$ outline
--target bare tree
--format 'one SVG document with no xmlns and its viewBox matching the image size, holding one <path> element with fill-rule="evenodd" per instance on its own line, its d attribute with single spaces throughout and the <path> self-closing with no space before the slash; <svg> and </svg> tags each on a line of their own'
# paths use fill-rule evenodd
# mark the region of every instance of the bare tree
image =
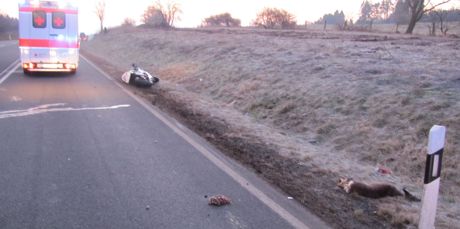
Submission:
<svg viewBox="0 0 460 229">
<path fill-rule="evenodd" d="M 429 15 L 430 23 L 431 24 L 427 25 L 428 29 L 428 35 L 431 36 L 436 36 L 436 26 L 437 20 L 438 18 L 436 14 L 431 14 Z"/>
<path fill-rule="evenodd" d="M 394 21 L 396 24 L 395 32 L 398 33 L 399 33 L 399 26 L 403 24 L 407 24 L 409 20 L 410 9 L 406 0 L 398 0 L 396 3 L 394 11 L 390 17 L 390 19 Z"/>
<path fill-rule="evenodd" d="M 145 25 L 151 26 L 154 27 L 169 27 L 169 24 L 167 23 L 165 18 L 166 18 L 162 12 L 156 5 L 151 5 L 153 6 L 149 6 L 145 11 L 142 19 Z"/>
<path fill-rule="evenodd" d="M 361 15 L 357 22 L 359 24 L 364 24 L 368 23 L 369 25 L 368 30 L 372 30 L 373 25 L 374 21 L 378 20 L 382 20 L 381 3 L 377 2 L 378 3 L 372 3 L 367 0 L 366 0 L 362 2 L 361 7 Z"/>
<path fill-rule="evenodd" d="M 441 32 L 444 36 L 446 36 L 448 31 L 449 31 L 449 28 L 447 20 L 448 12 L 446 10 L 443 10 L 439 11 L 434 11 L 434 12 L 438 18 L 440 23 L 440 28 L 439 28 Z"/>
<path fill-rule="evenodd" d="M 439 2 L 435 3 L 432 3 L 431 0 L 406 0 L 408 4 L 410 11 L 410 18 L 408 27 L 406 31 L 407 34 L 412 34 L 416 24 L 422 18 L 424 14 L 433 10 L 437 7 L 446 3 L 450 2 L 450 0 L 443 0 Z"/>
<path fill-rule="evenodd" d="M 394 4 L 393 0 L 382 0 L 382 2 L 380 4 L 380 8 L 379 10 L 383 20 L 385 20 L 389 19 L 390 15 L 394 12 L 395 8 L 395 2 Z"/>
<path fill-rule="evenodd" d="M 95 12 L 100 22 L 100 32 L 103 32 L 104 28 L 104 24 L 105 14 L 106 4 L 105 0 L 99 0 L 96 5 L 96 7 Z"/>
<path fill-rule="evenodd" d="M 166 8 L 164 12 L 163 10 L 163 14 L 165 15 L 166 22 L 170 25 L 168 26 L 173 27 L 175 22 L 175 20 L 180 20 L 179 14 L 183 13 L 182 12 L 182 11 L 179 4 L 171 1 L 168 1 L 166 5 Z"/>
<path fill-rule="evenodd" d="M 285 29 L 294 28 L 296 24 L 295 16 L 285 10 L 273 8 L 266 8 L 259 13 L 258 13 L 255 22 L 254 20 L 254 25 L 259 26 L 261 26 L 265 28 L 272 29 L 276 27 L 274 26 L 279 26 L 283 29 Z"/>
<path fill-rule="evenodd" d="M 148 7 L 143 16 L 143 19 L 146 24 L 148 24 L 149 18 L 153 16 L 158 17 L 163 16 L 163 18 L 168 27 L 173 27 L 176 20 L 180 20 L 179 14 L 183 13 L 182 12 L 182 11 L 179 4 L 171 0 L 168 0 L 165 5 L 159 0 L 152 5 Z M 159 21 L 159 17 L 155 20 Z"/>
</svg>

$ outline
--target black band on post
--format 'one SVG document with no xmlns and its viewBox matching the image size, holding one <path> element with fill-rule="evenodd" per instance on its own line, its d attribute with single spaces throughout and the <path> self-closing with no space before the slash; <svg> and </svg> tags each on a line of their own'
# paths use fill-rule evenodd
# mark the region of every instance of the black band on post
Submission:
<svg viewBox="0 0 460 229">
<path fill-rule="evenodd" d="M 428 184 L 435 180 L 441 176 L 442 159 L 443 151 L 445 149 L 440 149 L 440 150 L 431 155 L 429 154 L 427 155 L 426 166 L 424 181 L 424 184 Z M 433 163 L 437 162 L 438 164 L 436 165 Z"/>
</svg>

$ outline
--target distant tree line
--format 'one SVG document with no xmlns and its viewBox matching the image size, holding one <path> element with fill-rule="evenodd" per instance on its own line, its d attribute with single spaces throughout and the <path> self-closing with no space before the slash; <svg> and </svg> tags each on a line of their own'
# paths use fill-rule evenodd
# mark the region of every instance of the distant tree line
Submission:
<svg viewBox="0 0 460 229">
<path fill-rule="evenodd" d="M 435 30 L 435 24 L 439 23 L 441 31 L 446 34 L 448 30 L 447 22 L 454 21 L 460 21 L 460 9 L 442 10 L 437 10 L 437 7 L 449 2 L 452 0 L 363 0 L 361 5 L 360 16 L 357 21 L 347 20 L 344 12 L 337 10 L 333 13 L 326 14 L 317 21 L 318 24 L 335 24 L 341 29 L 354 29 L 356 24 L 362 28 L 372 29 L 372 25 L 378 23 L 392 23 L 396 25 L 396 32 L 400 25 L 407 25 L 406 33 L 412 33 L 415 27 L 416 23 L 420 21 L 432 23 L 432 30 Z M 159 0 L 145 10 L 142 18 L 145 25 L 153 27 L 173 27 L 176 20 L 180 20 L 179 16 L 182 12 L 180 6 L 172 0 L 167 0 L 165 5 Z M 265 8 L 257 14 L 255 19 L 252 23 L 253 26 L 262 27 L 266 29 L 294 29 L 297 25 L 295 16 L 289 12 L 283 9 L 273 8 Z M 210 16 L 204 19 L 201 26 L 237 27 L 241 27 L 241 20 L 232 17 L 230 13 L 223 13 L 216 15 Z M 133 21 L 129 20 L 125 20 L 124 25 L 134 25 Z"/>
<path fill-rule="evenodd" d="M 443 14 L 443 16 L 445 19 L 445 21 L 451 22 L 456 21 L 460 21 L 460 9 L 450 9 L 448 10 L 438 10 L 432 11 L 425 15 L 424 15 L 420 21 L 425 22 L 431 22 L 433 17 L 437 17 L 439 14 Z"/>
<path fill-rule="evenodd" d="M 18 28 L 18 19 L 10 17 L 7 15 L 0 14 L 0 33 L 11 32 L 17 32 Z"/>
</svg>

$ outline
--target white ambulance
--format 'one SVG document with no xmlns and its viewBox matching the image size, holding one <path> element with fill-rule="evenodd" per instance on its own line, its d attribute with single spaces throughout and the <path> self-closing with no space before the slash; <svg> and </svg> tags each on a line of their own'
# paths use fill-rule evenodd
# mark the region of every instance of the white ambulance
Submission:
<svg viewBox="0 0 460 229">
<path fill-rule="evenodd" d="M 19 7 L 19 44 L 22 66 L 24 73 L 37 72 L 68 72 L 75 73 L 78 67 L 79 57 L 78 20 L 78 7 L 74 5 L 75 1 L 57 0 L 52 1 L 48 0 L 20 0 Z"/>
</svg>

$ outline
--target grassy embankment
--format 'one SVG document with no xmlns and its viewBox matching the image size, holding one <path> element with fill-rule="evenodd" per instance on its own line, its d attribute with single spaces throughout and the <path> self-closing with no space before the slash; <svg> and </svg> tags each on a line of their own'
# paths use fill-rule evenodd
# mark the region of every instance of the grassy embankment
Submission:
<svg viewBox="0 0 460 229">
<path fill-rule="evenodd" d="M 270 181 L 295 197 L 336 227 L 385 226 L 385 222 L 375 223 L 385 217 L 396 225 L 415 225 L 420 204 L 406 202 L 402 199 L 369 200 L 344 194 L 334 186 L 337 176 L 348 176 L 365 181 L 383 181 L 411 188 L 417 195 L 422 195 L 422 181 L 428 130 L 434 124 L 446 125 L 448 129 L 447 151 L 445 157 L 437 227 L 449 228 L 460 223 L 458 203 L 460 199 L 459 143 L 460 135 L 460 80 L 458 63 L 460 44 L 458 40 L 396 35 L 310 31 L 188 30 L 170 31 L 124 28 L 111 31 L 83 45 L 83 52 L 108 59 L 112 65 L 111 73 L 116 76 L 134 62 L 161 77 L 163 83 L 145 95 L 153 102 L 177 114 L 211 141 L 222 147 L 224 151 L 250 166 Z M 391 176 L 380 176 L 374 170 L 381 165 L 392 169 Z M 346 221 L 353 216 L 355 224 Z"/>
</svg>

